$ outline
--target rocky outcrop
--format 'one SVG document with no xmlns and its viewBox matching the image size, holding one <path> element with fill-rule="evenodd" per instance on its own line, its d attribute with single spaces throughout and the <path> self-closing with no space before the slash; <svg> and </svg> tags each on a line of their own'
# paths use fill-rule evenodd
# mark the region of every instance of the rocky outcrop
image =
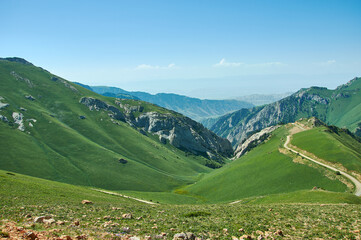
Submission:
<svg viewBox="0 0 361 240">
<path fill-rule="evenodd" d="M 136 127 L 141 128 L 145 131 L 159 135 L 161 140 L 164 143 L 166 139 L 175 147 L 197 154 L 205 155 L 209 158 L 217 159 L 219 155 L 228 156 L 232 154 L 233 150 L 229 142 L 203 127 L 202 125 L 186 117 L 181 117 L 170 114 L 162 114 L 155 112 L 147 112 L 134 119 L 132 122 Z"/>
<path fill-rule="evenodd" d="M 4 103 L 1 101 L 5 99 L 4 98 L 0 96 L 0 110 L 10 105 L 8 103 Z"/>
<path fill-rule="evenodd" d="M 158 135 L 160 142 L 165 144 L 167 141 L 174 146 L 178 148 L 198 155 L 202 155 L 210 159 L 217 160 L 221 159 L 221 156 L 232 156 L 233 150 L 229 141 L 218 136 L 198 123 L 189 118 L 173 112 L 161 113 L 153 111 L 149 112 L 145 112 L 143 106 L 139 105 L 131 105 L 123 103 L 122 101 L 116 100 L 115 103 L 120 109 L 114 106 L 108 104 L 98 99 L 87 97 L 83 97 L 79 102 L 85 105 L 91 110 L 104 110 L 109 112 L 109 116 L 113 119 L 122 121 L 137 129 L 141 132 L 146 132 Z"/>
<path fill-rule="evenodd" d="M 91 110 L 97 110 L 95 111 L 103 110 L 108 111 L 111 118 L 125 122 L 125 116 L 119 109 L 104 102 L 100 100 L 90 97 L 83 97 L 82 99 L 81 97 L 80 103 L 86 105 Z"/>
<path fill-rule="evenodd" d="M 14 112 L 13 111 L 12 115 L 15 124 L 19 125 L 18 128 L 18 130 L 23 131 L 25 131 L 25 128 L 23 120 L 23 115 L 22 113 Z"/>
<path fill-rule="evenodd" d="M 268 139 L 268 138 L 273 131 L 280 127 L 280 125 L 275 125 L 277 126 L 273 126 L 265 128 L 258 132 L 254 134 L 245 141 L 239 145 L 238 146 L 235 152 L 235 158 L 239 158 L 240 157 Z"/>
</svg>

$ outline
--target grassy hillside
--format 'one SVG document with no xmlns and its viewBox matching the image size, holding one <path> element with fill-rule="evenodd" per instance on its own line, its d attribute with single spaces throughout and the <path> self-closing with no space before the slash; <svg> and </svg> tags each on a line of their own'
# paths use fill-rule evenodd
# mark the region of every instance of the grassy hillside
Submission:
<svg viewBox="0 0 361 240">
<path fill-rule="evenodd" d="M 296 146 L 302 149 L 312 153 L 318 157 L 326 160 L 332 163 L 339 163 L 349 170 L 354 171 L 361 173 L 361 143 L 345 131 L 341 129 L 322 126 L 323 127 L 314 128 L 310 130 L 301 132 L 294 135 L 291 143 Z"/>
<path fill-rule="evenodd" d="M 92 111 L 78 101 L 84 96 L 97 98 L 110 104 L 114 104 L 114 99 L 102 96 L 81 87 L 68 82 L 42 69 L 29 64 L 0 60 L 0 96 L 4 98 L 1 102 L 10 104 L 0 110 L 0 114 L 7 118 L 8 122 L 0 121 L 0 133 L 2 140 L 0 147 L 0 169 L 12 171 L 63 182 L 111 189 L 161 191 L 170 190 L 178 186 L 193 182 L 200 173 L 209 173 L 210 169 L 204 166 L 206 159 L 183 152 L 169 144 L 161 144 L 156 137 L 145 136 L 124 122 L 119 121 L 115 124 L 105 111 Z M 163 113 L 178 114 L 148 103 L 131 100 L 125 100 L 127 104 L 142 105 L 145 111 L 157 111 Z M 25 132 L 20 131 L 12 116 L 13 112 L 23 113 Z M 120 163 L 118 159 L 127 159 L 127 164 Z M 26 99 L 30 94 L 35 100 Z"/>
<path fill-rule="evenodd" d="M 30 177 L 0 170 L 0 230 L 0 234 L 11 238 L 20 237 L 29 231 L 48 238 L 52 238 L 67 235 L 73 238 L 83 235 L 95 239 L 113 239 L 129 237 L 135 235 L 140 237 L 149 236 L 156 238 L 163 233 L 169 238 L 173 238 L 174 234 L 182 232 L 193 232 L 197 237 L 217 239 L 228 239 L 232 236 L 253 235 L 253 239 L 266 234 L 275 238 L 281 238 L 280 229 L 285 238 L 322 238 L 329 237 L 337 239 L 344 238 L 354 239 L 358 234 L 356 230 L 361 228 L 360 222 L 354 220 L 360 218 L 359 206 L 360 199 L 350 194 L 318 191 L 304 191 L 281 195 L 272 195 L 262 198 L 250 198 L 236 204 L 198 205 L 169 205 L 165 204 L 149 205 L 129 199 L 101 193 L 87 188 Z M 41 223 L 33 223 L 36 216 L 49 215 L 57 222 L 61 221 L 62 225 L 56 224 L 48 225 Z M 81 205 L 83 199 L 91 200 L 93 205 Z M 131 213 L 133 218 L 128 220 L 121 217 L 126 213 Z M 75 221 L 79 221 L 79 226 L 74 225 Z M 340 226 L 335 228 L 329 226 Z"/>
<path fill-rule="evenodd" d="M 333 178 L 331 179 L 325 176 L 325 169 L 314 168 L 307 165 L 294 162 L 292 157 L 279 152 L 279 147 L 282 147 L 285 139 L 288 133 L 287 127 L 283 126 L 274 132 L 271 139 L 265 143 L 258 146 L 245 155 L 224 167 L 209 174 L 196 183 L 183 189 L 191 194 L 198 195 L 211 202 L 215 202 L 230 201 L 253 196 L 261 196 L 278 193 L 286 193 L 301 190 L 309 190 L 316 186 L 329 191 L 343 192 L 348 191 L 346 185 Z"/>
</svg>

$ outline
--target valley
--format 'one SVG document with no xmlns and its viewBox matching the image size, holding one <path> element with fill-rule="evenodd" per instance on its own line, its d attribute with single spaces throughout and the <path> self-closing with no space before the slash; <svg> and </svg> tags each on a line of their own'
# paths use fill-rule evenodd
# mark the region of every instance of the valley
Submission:
<svg viewBox="0 0 361 240">
<path fill-rule="evenodd" d="M 361 144 L 360 139 L 356 134 L 359 120 L 360 77 L 334 90 L 319 88 L 304 89 L 275 103 L 237 111 L 219 118 L 213 127 L 219 136 L 199 123 L 177 112 L 137 99 L 103 96 L 57 76 L 20 58 L 5 58 L 0 60 L 0 132 L 2 139 L 0 146 L 0 222 L 1 238 L 23 237 L 30 232 L 39 239 L 159 239 L 174 239 L 190 231 L 189 239 L 235 239 L 266 238 L 279 239 L 340 237 L 355 238 L 359 235 L 360 223 L 351 219 L 360 219 Z M 38 216 L 48 216 L 52 223 L 34 222 Z M 92 201 L 90 205 L 82 204 L 83 200 Z M 330 216 L 336 211 L 340 213 L 335 217 Z M 337 226 L 329 229 L 330 224 Z"/>
</svg>

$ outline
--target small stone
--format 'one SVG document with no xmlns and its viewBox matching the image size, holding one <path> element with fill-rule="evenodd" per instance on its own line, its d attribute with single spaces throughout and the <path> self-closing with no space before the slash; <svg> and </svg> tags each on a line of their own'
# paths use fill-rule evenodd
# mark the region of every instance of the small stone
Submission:
<svg viewBox="0 0 361 240">
<path fill-rule="evenodd" d="M 132 236 L 134 237 L 130 237 L 129 240 L 140 240 L 140 238 L 136 236 Z"/>
<path fill-rule="evenodd" d="M 257 235 L 263 235 L 264 233 L 262 231 L 258 230 L 256 232 Z"/>
<path fill-rule="evenodd" d="M 247 239 L 252 240 L 252 236 L 248 235 L 242 235 L 240 238 L 240 240 L 243 239 Z"/>
<path fill-rule="evenodd" d="M 44 223 L 48 225 L 50 225 L 56 222 L 53 218 L 49 218 L 51 219 L 44 219 L 43 222 Z"/>
<path fill-rule="evenodd" d="M 35 223 L 43 223 L 43 222 L 45 218 L 45 216 L 38 216 L 40 217 L 36 217 L 34 220 Z"/>
<path fill-rule="evenodd" d="M 232 236 L 232 240 L 238 240 L 238 237 L 234 236 Z"/>
<path fill-rule="evenodd" d="M 34 240 L 37 238 L 37 235 L 34 233 L 30 231 L 29 231 L 24 234 L 24 238 Z"/>
<path fill-rule="evenodd" d="M 275 235 L 284 236 L 284 235 L 282 230 L 278 230 L 274 233 Z"/>
<path fill-rule="evenodd" d="M 228 234 L 228 229 L 224 228 L 223 231 L 224 234 Z"/>
<path fill-rule="evenodd" d="M 270 212 L 274 210 L 271 208 L 268 210 Z"/>
<path fill-rule="evenodd" d="M 103 219 L 110 219 L 112 217 L 110 216 L 104 216 Z"/>
<path fill-rule="evenodd" d="M 242 228 L 238 229 L 238 232 L 244 232 L 244 230 L 245 229 Z"/>
<path fill-rule="evenodd" d="M 80 203 L 85 204 L 92 204 L 94 203 L 88 200 L 82 200 L 82 202 Z"/>
<path fill-rule="evenodd" d="M 64 225 L 66 223 L 64 221 L 60 221 L 60 220 L 55 223 L 58 225 Z"/>
<path fill-rule="evenodd" d="M 66 235 L 62 235 L 61 237 L 60 235 L 60 240 L 72 240 L 72 238 L 70 236 Z"/>
<path fill-rule="evenodd" d="M 173 228 L 170 228 L 170 231 L 175 231 L 177 229 Z"/>
<path fill-rule="evenodd" d="M 161 234 L 163 237 L 167 235 L 167 233 L 162 232 Z"/>
<path fill-rule="evenodd" d="M 151 236 L 147 235 L 146 237 L 145 235 L 145 240 L 151 240 L 152 239 Z"/>
<path fill-rule="evenodd" d="M 142 216 L 141 216 L 137 218 L 135 219 L 137 220 L 141 220 L 142 218 Z"/>
<path fill-rule="evenodd" d="M 127 214 L 123 214 L 122 217 L 122 218 L 127 219 L 132 219 L 133 217 L 131 213 L 125 213 Z"/>
<path fill-rule="evenodd" d="M 78 235 L 80 236 L 76 236 L 75 239 L 87 239 L 86 235 Z"/>
<path fill-rule="evenodd" d="M 122 232 L 129 233 L 131 232 L 131 229 L 128 227 L 123 227 L 122 230 Z"/>
</svg>

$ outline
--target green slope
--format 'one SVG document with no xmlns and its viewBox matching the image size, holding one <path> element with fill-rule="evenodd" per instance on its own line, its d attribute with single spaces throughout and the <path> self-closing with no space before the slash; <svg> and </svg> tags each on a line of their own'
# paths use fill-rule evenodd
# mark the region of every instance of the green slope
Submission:
<svg viewBox="0 0 361 240">
<path fill-rule="evenodd" d="M 0 114 L 8 118 L 9 122 L 0 121 L 0 168 L 7 170 L 58 181 L 83 185 L 94 186 L 109 189 L 163 191 L 170 190 L 178 186 L 193 182 L 199 173 L 205 173 L 211 170 L 204 166 L 206 159 L 186 153 L 168 144 L 161 144 L 156 138 L 144 136 L 124 122 L 113 123 L 107 113 L 103 111 L 92 111 L 78 101 L 84 96 L 94 97 L 111 104 L 115 100 L 94 93 L 86 89 L 68 82 L 42 69 L 29 64 L 0 60 L 0 96 L 4 98 L 1 102 L 11 104 L 1 109 Z M 127 100 L 127 104 L 141 104 L 146 111 L 155 111 L 176 114 L 165 109 L 142 102 Z M 24 117 L 25 132 L 19 131 L 12 117 L 13 112 L 23 113 Z M 25 98 L 28 94 L 37 99 L 33 101 Z M 121 157 L 129 162 L 124 164 L 118 162 Z M 36 122 L 28 121 L 36 118 Z M 27 109 L 23 112 L 20 108 Z M 79 117 L 84 115 L 85 119 Z"/>
<path fill-rule="evenodd" d="M 335 128 L 331 128 L 324 126 L 320 127 L 305 131 L 293 135 L 292 144 L 302 149 L 312 153 L 318 157 L 326 160 L 332 163 L 339 163 L 349 170 L 355 171 L 361 174 L 361 143 L 357 141 L 354 137 L 347 133 L 347 131 L 333 127 Z"/>
<path fill-rule="evenodd" d="M 337 180 L 335 180 L 325 177 L 323 169 L 313 168 L 302 164 L 294 163 L 291 157 L 285 155 L 279 152 L 278 148 L 282 145 L 284 140 L 288 133 L 287 128 L 284 126 L 275 131 L 271 139 L 265 143 L 258 146 L 245 155 L 224 167 L 213 172 L 207 175 L 198 182 L 184 189 L 191 194 L 198 195 L 211 202 L 217 202 L 230 201 L 253 196 L 260 196 L 278 193 L 286 193 L 301 190 L 309 190 L 316 186 L 326 190 L 340 192 L 348 191 L 346 185 Z"/>
</svg>

